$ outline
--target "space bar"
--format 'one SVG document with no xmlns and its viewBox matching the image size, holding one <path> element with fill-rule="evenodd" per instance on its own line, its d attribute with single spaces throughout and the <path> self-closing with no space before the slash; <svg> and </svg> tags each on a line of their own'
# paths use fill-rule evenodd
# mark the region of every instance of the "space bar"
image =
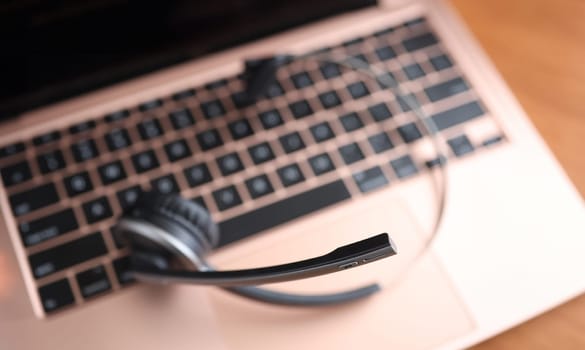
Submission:
<svg viewBox="0 0 585 350">
<path fill-rule="evenodd" d="M 287 222 L 302 216 L 329 206 L 350 198 L 350 194 L 342 180 L 340 180 L 312 189 L 308 191 L 269 205 L 219 223 L 221 234 L 219 246 L 223 246 L 246 237 Z"/>
</svg>

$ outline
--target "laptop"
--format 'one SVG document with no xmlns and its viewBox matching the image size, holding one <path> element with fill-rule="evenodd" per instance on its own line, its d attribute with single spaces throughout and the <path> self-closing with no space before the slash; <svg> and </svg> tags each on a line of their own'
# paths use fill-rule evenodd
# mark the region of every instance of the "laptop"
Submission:
<svg viewBox="0 0 585 350">
<path fill-rule="evenodd" d="M 583 292 L 585 210 L 580 197 L 484 53 L 446 2 L 418 0 L 252 1 L 217 0 L 208 4 L 183 1 L 111 1 L 61 2 L 61 7 L 36 1 L 1 4 L 0 17 L 8 37 L 3 53 L 0 123 L 0 349 L 295 349 L 299 348 L 354 349 L 363 347 L 409 349 L 462 349 L 520 323 Z M 219 249 L 208 258 L 222 268 L 260 266 L 318 254 L 371 233 L 388 231 L 400 248 L 424 242 L 430 232 L 420 209 L 429 205 L 428 178 L 435 161 L 419 156 L 430 138 L 410 110 L 373 82 L 327 64 L 283 67 L 276 81 L 256 103 L 243 98 L 242 66 L 245 59 L 283 53 L 301 54 L 313 51 L 350 55 L 389 71 L 440 129 L 438 137 L 446 149 L 448 188 L 442 223 L 431 247 L 404 272 L 392 278 L 384 266 L 392 266 L 393 258 L 346 272 L 273 286 L 292 291 L 334 290 L 365 280 L 391 281 L 376 296 L 352 304 L 322 308 L 291 308 L 255 303 L 209 287 L 148 285 L 134 281 L 128 270 L 128 249 L 110 233 L 118 217 L 146 190 L 181 194 L 207 208 L 223 232 Z"/>
</svg>

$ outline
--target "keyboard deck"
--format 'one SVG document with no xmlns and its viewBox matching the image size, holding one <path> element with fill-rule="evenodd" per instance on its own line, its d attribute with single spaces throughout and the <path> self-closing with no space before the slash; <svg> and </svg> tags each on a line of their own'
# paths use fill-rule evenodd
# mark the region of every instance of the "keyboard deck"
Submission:
<svg viewBox="0 0 585 350">
<path fill-rule="evenodd" d="M 419 159 L 409 154 L 410 146 L 425 139 L 424 130 L 402 99 L 394 99 L 375 82 L 331 64 L 293 62 L 279 71 L 279 79 L 258 103 L 250 104 L 244 97 L 242 76 L 231 76 L 121 110 L 10 145 L 0 145 L 0 171 L 31 273 L 37 282 L 39 296 L 46 313 L 63 310 L 130 285 L 133 281 L 127 272 L 129 252 L 112 235 L 110 229 L 123 211 L 134 204 L 142 190 L 150 189 L 164 193 L 180 193 L 207 208 L 218 222 L 222 233 L 221 247 L 262 231 L 335 204 L 411 178 L 440 163 L 438 159 Z M 438 111 L 430 116 L 444 135 L 453 159 L 473 154 L 505 139 L 499 129 L 482 139 L 471 138 L 463 131 L 467 122 L 489 118 L 484 105 L 423 18 L 418 19 L 322 49 L 333 53 L 351 55 L 383 68 L 398 80 L 417 86 L 408 97 L 425 106 L 436 104 Z"/>
</svg>

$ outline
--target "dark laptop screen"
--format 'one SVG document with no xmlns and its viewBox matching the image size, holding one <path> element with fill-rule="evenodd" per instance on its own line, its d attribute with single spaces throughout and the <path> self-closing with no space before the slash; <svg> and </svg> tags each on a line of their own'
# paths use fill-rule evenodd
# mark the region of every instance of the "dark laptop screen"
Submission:
<svg viewBox="0 0 585 350">
<path fill-rule="evenodd" d="M 37 107 L 101 87 L 173 64 L 317 19 L 374 4 L 376 0 L 223 0 L 199 1 L 194 0 L 156 1 L 130 0 L 65 0 L 59 1 L 9 0 L 0 2 L 0 42 L 2 46 L 0 76 L 0 120 Z"/>
</svg>

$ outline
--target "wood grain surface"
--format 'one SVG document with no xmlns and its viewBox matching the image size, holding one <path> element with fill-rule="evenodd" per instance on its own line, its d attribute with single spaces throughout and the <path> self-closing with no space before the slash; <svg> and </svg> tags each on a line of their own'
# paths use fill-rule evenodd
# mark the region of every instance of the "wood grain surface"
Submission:
<svg viewBox="0 0 585 350">
<path fill-rule="evenodd" d="M 523 107 L 582 195 L 585 196 L 585 0 L 452 0 L 452 4 L 463 18 L 498 69 Z M 541 316 L 477 346 L 473 350 L 529 349 L 534 350 L 585 349 L 585 294 Z"/>
</svg>

